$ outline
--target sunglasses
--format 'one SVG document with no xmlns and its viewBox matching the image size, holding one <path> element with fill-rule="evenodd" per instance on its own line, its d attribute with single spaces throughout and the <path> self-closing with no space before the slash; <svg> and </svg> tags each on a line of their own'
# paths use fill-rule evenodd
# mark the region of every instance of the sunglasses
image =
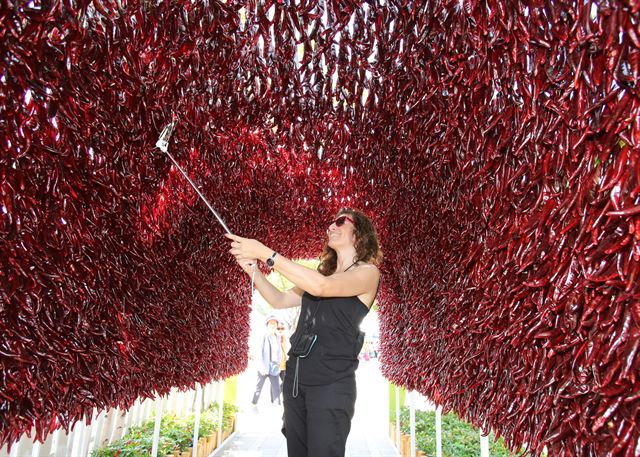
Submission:
<svg viewBox="0 0 640 457">
<path fill-rule="evenodd" d="M 345 215 L 341 215 L 333 221 L 337 227 L 341 227 L 347 220 L 351 222 L 351 223 L 355 225 L 355 221 L 350 217 Z"/>
</svg>

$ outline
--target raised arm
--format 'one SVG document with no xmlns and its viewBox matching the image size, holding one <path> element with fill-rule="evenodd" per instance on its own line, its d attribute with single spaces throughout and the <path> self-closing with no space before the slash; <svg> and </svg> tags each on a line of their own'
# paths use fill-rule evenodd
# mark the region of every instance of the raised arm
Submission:
<svg viewBox="0 0 640 457">
<path fill-rule="evenodd" d="M 273 308 L 280 309 L 296 307 L 301 305 L 302 296 L 304 291 L 296 287 L 283 291 L 279 290 L 269 282 L 259 269 L 256 268 L 254 283 L 256 288 L 264 298 Z"/>
<path fill-rule="evenodd" d="M 301 305 L 302 296 L 304 291 L 296 287 L 283 291 L 279 290 L 269 282 L 259 269 L 255 267 L 254 285 L 266 301 L 274 308 L 280 309 L 296 307 Z M 250 278 L 254 273 L 254 266 L 258 261 L 255 259 L 238 259 L 238 263 L 243 270 Z"/>
<path fill-rule="evenodd" d="M 380 273 L 376 266 L 366 264 L 349 271 L 334 274 L 330 276 L 325 276 L 314 270 L 298 264 L 276 253 L 273 268 L 287 278 L 301 290 L 318 297 L 341 297 L 360 295 L 375 291 L 378 283 Z M 273 251 L 257 240 L 243 238 L 236 235 L 224 235 L 233 241 L 230 252 L 234 255 L 240 264 L 257 259 L 264 261 L 272 257 Z M 269 298 L 265 297 L 270 303 Z"/>
</svg>

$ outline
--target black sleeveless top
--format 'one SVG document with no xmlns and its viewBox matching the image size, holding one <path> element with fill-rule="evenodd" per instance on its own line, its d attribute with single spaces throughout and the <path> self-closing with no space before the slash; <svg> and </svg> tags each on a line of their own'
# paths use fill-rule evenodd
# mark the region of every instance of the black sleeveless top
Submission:
<svg viewBox="0 0 640 457">
<path fill-rule="evenodd" d="M 308 332 L 317 334 L 317 340 L 308 357 L 299 359 L 298 383 L 309 385 L 320 385 L 329 384 L 353 374 L 358 366 L 358 356 L 364 341 L 364 333 L 358 329 L 369 309 L 357 296 L 349 297 L 316 297 L 305 292 L 302 298 L 301 313 L 296 330 L 289 340 L 296 341 L 299 334 L 309 328 Z M 290 354 L 287 363 L 287 376 L 292 376 L 295 369 L 296 357 Z"/>
</svg>

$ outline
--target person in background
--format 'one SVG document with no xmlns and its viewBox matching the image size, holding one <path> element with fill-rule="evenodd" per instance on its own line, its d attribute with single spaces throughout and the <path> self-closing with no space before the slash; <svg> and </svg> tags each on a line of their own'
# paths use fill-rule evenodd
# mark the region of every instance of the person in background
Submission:
<svg viewBox="0 0 640 457">
<path fill-rule="evenodd" d="M 366 341 L 365 341 L 360 355 L 361 359 L 365 361 L 369 361 L 370 360 L 370 356 L 369 351 L 370 351 L 369 347 L 369 343 Z"/>
<path fill-rule="evenodd" d="M 286 371 L 286 363 L 288 358 L 288 354 L 290 347 L 289 338 L 287 333 L 286 324 L 282 323 L 279 323 L 277 330 L 282 351 L 280 362 L 280 376 L 281 386 L 280 393 L 282 393 L 282 388 Z"/>
<path fill-rule="evenodd" d="M 283 387 L 284 401 L 283 432 L 286 437 L 289 457 L 343 457 L 354 411 L 356 396 L 355 370 L 358 366 L 358 355 L 363 345 L 364 335 L 359 328 L 376 297 L 381 273 L 377 266 L 382 257 L 374 227 L 370 219 L 360 211 L 344 208 L 327 224 L 326 243 L 318 270 L 309 269 L 288 259 L 257 240 L 230 234 L 224 235 L 232 241 L 230 252 L 236 259 L 240 267 L 251 277 L 255 272 L 255 286 L 268 303 L 275 308 L 302 307 L 296 330 L 291 338 L 291 348 Z M 274 287 L 255 265 L 259 259 L 294 283 L 294 287 L 283 292 Z"/>
<path fill-rule="evenodd" d="M 258 378 L 254 395 L 251 403 L 256 407 L 264 384 L 267 378 L 269 378 L 271 389 L 270 388 L 272 404 L 281 404 L 280 397 L 280 384 L 279 379 L 282 350 L 279 337 L 277 334 L 277 330 L 279 323 L 275 316 L 271 315 L 266 318 L 267 331 L 263 337 L 260 351 L 260 358 L 258 361 Z"/>
</svg>

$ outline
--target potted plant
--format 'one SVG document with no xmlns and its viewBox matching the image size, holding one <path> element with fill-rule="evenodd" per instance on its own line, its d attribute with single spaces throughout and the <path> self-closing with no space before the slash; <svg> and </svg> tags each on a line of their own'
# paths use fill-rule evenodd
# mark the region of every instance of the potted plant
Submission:
<svg viewBox="0 0 640 457">
<path fill-rule="evenodd" d="M 172 413 L 163 414 L 160 428 L 159 455 L 175 457 L 192 457 L 193 431 L 195 413 L 180 417 Z M 214 403 L 201 412 L 198 433 L 198 455 L 193 457 L 206 457 L 217 447 L 217 431 L 221 424 L 224 440 L 235 430 L 235 419 L 238 409 L 233 405 L 225 404 L 223 408 L 223 423 L 218 425 L 218 405 Z M 138 426 L 131 428 L 123 438 L 102 448 L 97 449 L 92 452 L 92 457 L 148 457 L 152 447 L 155 418 L 151 419 Z"/>
</svg>

